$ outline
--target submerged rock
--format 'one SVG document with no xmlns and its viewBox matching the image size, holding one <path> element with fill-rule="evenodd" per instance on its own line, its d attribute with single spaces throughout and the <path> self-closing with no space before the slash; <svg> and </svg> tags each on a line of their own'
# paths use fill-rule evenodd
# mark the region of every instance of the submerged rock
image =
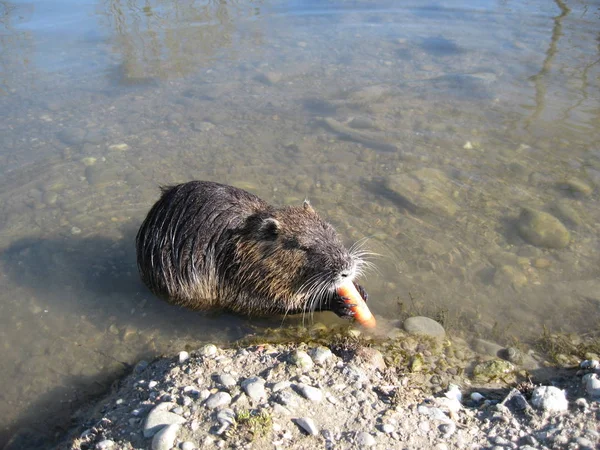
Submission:
<svg viewBox="0 0 600 450">
<path fill-rule="evenodd" d="M 529 243 L 538 247 L 557 248 L 557 249 L 566 247 L 570 241 L 570 233 L 562 223 L 555 217 L 550 214 L 530 208 L 523 208 L 517 224 L 517 228 L 522 238 Z"/>
<path fill-rule="evenodd" d="M 408 319 L 404 322 L 403 326 L 406 331 L 412 334 L 422 334 L 434 337 L 444 338 L 445 334 L 445 330 L 439 323 L 434 320 L 427 317 L 421 316 L 416 316 Z"/>
<path fill-rule="evenodd" d="M 400 200 L 412 209 L 429 211 L 435 214 L 447 216 L 454 216 L 460 207 L 455 203 L 451 197 L 451 193 L 453 188 L 453 184 L 449 178 L 441 171 L 433 168 L 424 168 L 412 172 L 394 176 L 391 176 L 386 179 L 386 187 L 391 191 L 400 196 Z"/>
</svg>

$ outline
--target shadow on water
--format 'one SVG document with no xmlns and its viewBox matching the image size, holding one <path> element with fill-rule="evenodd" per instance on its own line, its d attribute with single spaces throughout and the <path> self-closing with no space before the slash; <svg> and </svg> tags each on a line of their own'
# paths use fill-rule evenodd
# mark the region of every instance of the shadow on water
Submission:
<svg viewBox="0 0 600 450">
<path fill-rule="evenodd" d="M 137 272 L 134 247 L 136 228 L 129 227 L 123 231 L 123 239 L 113 240 L 103 237 L 60 237 L 49 239 L 20 239 L 0 253 L 0 266 L 11 282 L 31 295 L 7 295 L 7 301 L 0 306 L 4 329 L 9 333 L 23 333 L 23 339 L 30 338 L 29 333 L 16 327 L 10 314 L 14 312 L 13 303 L 35 303 L 33 315 L 22 314 L 17 321 L 37 330 L 35 339 L 43 341 L 31 355 L 24 355 L 23 361 L 10 370 L 28 385 L 38 386 L 33 396 L 25 385 L 19 396 L 29 406 L 19 417 L 19 422 L 0 432 L 0 447 L 17 432 L 10 449 L 46 448 L 38 442 L 41 435 L 44 445 L 62 432 L 72 413 L 86 401 L 107 391 L 116 378 L 123 376 L 139 359 L 155 357 L 169 350 L 192 350 L 205 341 L 230 342 L 250 333 L 252 326 L 261 326 L 269 322 L 249 319 L 221 312 L 203 314 L 170 305 L 154 297 L 140 281 Z M 49 387 L 43 395 L 39 393 L 42 383 Z M 51 381 L 59 373 L 60 383 Z"/>
</svg>

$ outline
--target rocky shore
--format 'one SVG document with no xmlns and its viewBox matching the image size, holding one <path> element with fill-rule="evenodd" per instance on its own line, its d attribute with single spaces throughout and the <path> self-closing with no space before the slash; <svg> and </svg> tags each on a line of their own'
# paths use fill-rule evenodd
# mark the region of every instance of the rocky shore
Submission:
<svg viewBox="0 0 600 450">
<path fill-rule="evenodd" d="M 546 368 L 542 360 L 534 367 L 538 355 L 520 359 L 521 365 L 498 357 L 479 355 L 460 340 L 414 334 L 399 330 L 395 338 L 381 341 L 347 328 L 332 332 L 312 327 L 302 343 L 281 343 L 285 337 L 262 339 L 262 344 L 248 342 L 236 348 L 221 348 L 210 343 L 192 352 L 182 351 L 176 356 L 159 359 L 151 363 L 141 361 L 113 391 L 99 402 L 80 411 L 75 418 L 76 424 L 58 448 L 85 450 L 148 449 L 157 450 L 209 448 L 275 449 L 426 448 L 438 449 L 595 449 L 600 444 L 599 365 L 596 360 L 587 360 L 572 368 Z"/>
</svg>

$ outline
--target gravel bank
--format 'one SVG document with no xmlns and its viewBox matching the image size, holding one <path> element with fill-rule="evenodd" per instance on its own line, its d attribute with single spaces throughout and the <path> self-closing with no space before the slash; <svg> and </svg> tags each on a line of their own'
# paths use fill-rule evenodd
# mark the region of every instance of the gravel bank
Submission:
<svg viewBox="0 0 600 450">
<path fill-rule="evenodd" d="M 330 345 L 320 343 L 251 345 L 239 348 L 222 348 L 209 344 L 195 351 L 157 360 L 151 363 L 141 361 L 110 395 L 77 414 L 77 425 L 59 447 L 67 449 L 149 449 L 156 450 L 208 448 L 283 449 L 417 448 L 450 449 L 544 449 L 548 448 L 593 449 L 600 443 L 598 424 L 600 419 L 598 365 L 589 360 L 578 367 L 557 372 L 541 386 L 528 380 L 517 383 L 520 374 L 531 375 L 517 367 L 505 378 L 491 375 L 483 382 L 473 378 L 473 366 L 479 357 L 447 340 L 429 338 L 422 340 L 402 336 L 400 348 L 390 344 L 381 351 L 356 339 L 349 338 Z M 409 349 L 406 353 L 393 351 L 399 349 Z"/>
</svg>

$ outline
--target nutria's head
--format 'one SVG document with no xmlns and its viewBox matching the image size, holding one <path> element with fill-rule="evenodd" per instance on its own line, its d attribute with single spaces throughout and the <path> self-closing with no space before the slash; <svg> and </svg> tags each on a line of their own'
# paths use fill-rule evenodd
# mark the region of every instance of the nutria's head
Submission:
<svg viewBox="0 0 600 450">
<path fill-rule="evenodd" d="M 247 220 L 245 226 L 235 235 L 234 264 L 227 274 L 237 287 L 242 290 L 254 291 L 252 297 L 265 299 L 272 303 L 274 312 L 287 311 L 311 311 L 319 308 L 321 302 L 326 301 L 343 281 L 352 280 L 361 272 L 363 262 L 359 252 L 351 252 L 345 248 L 333 227 L 319 217 L 307 201 L 302 207 L 287 207 L 279 209 L 274 208 L 258 212 Z M 265 310 L 265 304 L 255 305 L 257 309 Z M 245 303 L 244 308 L 251 306 Z"/>
</svg>

